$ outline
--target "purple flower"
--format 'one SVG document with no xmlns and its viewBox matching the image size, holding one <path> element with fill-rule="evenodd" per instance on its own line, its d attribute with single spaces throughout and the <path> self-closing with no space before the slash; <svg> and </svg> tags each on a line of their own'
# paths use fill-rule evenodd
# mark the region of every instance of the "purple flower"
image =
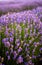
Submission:
<svg viewBox="0 0 42 65">
<path fill-rule="evenodd" d="M 7 56 L 8 60 L 10 60 L 10 55 Z"/>
<path fill-rule="evenodd" d="M 34 42 L 33 44 L 35 47 L 36 43 L 36 42 Z"/>
<path fill-rule="evenodd" d="M 32 60 L 30 60 L 29 59 L 28 64 L 32 65 Z"/>
<path fill-rule="evenodd" d="M 42 51 L 42 48 L 40 48 L 40 51 Z"/>
<path fill-rule="evenodd" d="M 24 65 L 29 65 L 28 62 L 24 62 Z"/>
<path fill-rule="evenodd" d="M 8 38 L 4 38 L 2 41 L 3 43 L 8 41 L 10 39 Z"/>
<path fill-rule="evenodd" d="M 8 41 L 4 43 L 5 47 L 9 48 L 10 46 L 10 42 Z"/>
<path fill-rule="evenodd" d="M 9 36 L 13 36 L 12 31 L 11 33 L 10 31 Z"/>
<path fill-rule="evenodd" d="M 25 51 L 29 51 L 29 47 L 28 49 L 26 46 Z"/>
<path fill-rule="evenodd" d="M 14 38 L 10 37 L 10 42 L 13 43 L 13 39 Z"/>
<path fill-rule="evenodd" d="M 6 51 L 6 55 L 9 55 L 9 51 Z"/>
<path fill-rule="evenodd" d="M 19 46 L 18 53 L 22 51 L 22 48 L 20 47 Z"/>
<path fill-rule="evenodd" d="M 16 43 L 17 47 L 21 44 L 20 43 Z"/>
<path fill-rule="evenodd" d="M 23 61 L 23 57 L 20 55 L 17 59 L 17 64 L 24 62 Z"/>
<path fill-rule="evenodd" d="M 13 54 L 14 55 L 13 59 L 16 59 L 17 55 L 18 55 L 16 51 L 14 51 Z"/>
<path fill-rule="evenodd" d="M 22 22 L 22 18 L 17 18 L 17 23 L 18 23 Z"/>
<path fill-rule="evenodd" d="M 36 59 L 36 56 L 32 55 L 32 58 L 35 59 Z"/>
<path fill-rule="evenodd" d="M 7 29 L 5 32 L 6 37 L 7 36 L 9 36 L 9 33 Z"/>
</svg>

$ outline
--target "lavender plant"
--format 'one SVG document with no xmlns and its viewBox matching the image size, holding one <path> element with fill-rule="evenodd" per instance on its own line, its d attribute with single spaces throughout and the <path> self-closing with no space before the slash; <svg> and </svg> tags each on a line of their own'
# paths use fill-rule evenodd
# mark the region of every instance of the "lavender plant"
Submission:
<svg viewBox="0 0 42 65">
<path fill-rule="evenodd" d="M 36 7 L 38 8 L 32 10 L 36 15 L 37 13 L 38 18 L 42 21 L 42 7 Z"/>
<path fill-rule="evenodd" d="M 5 65 L 3 64 L 8 65 L 34 65 L 34 62 L 38 61 L 36 60 L 36 56 L 40 53 L 41 50 L 42 52 L 42 23 L 39 18 L 38 18 L 36 14 L 35 14 L 31 11 L 23 11 L 25 12 L 16 13 L 9 15 L 10 14 L 0 17 L 0 53 L 1 51 L 0 56 L 0 65 Z"/>
</svg>

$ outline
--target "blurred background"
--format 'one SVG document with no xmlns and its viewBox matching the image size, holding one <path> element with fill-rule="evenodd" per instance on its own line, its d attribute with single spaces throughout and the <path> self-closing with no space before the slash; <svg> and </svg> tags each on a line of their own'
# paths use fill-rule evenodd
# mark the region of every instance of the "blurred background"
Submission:
<svg viewBox="0 0 42 65">
<path fill-rule="evenodd" d="M 0 0 L 0 16 L 7 13 L 8 12 L 20 12 L 18 11 L 29 10 L 27 9 L 32 10 L 30 9 L 36 8 L 40 6 L 42 6 L 42 0 Z"/>
</svg>

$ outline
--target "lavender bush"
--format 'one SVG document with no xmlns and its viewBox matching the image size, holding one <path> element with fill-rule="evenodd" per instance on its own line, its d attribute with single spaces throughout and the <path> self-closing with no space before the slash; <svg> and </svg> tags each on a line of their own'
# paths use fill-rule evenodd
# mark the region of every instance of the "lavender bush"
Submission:
<svg viewBox="0 0 42 65">
<path fill-rule="evenodd" d="M 38 8 L 32 10 L 36 15 L 37 13 L 38 18 L 42 21 L 42 7 L 36 7 Z"/>
<path fill-rule="evenodd" d="M 0 53 L 1 51 L 0 56 L 0 65 L 34 65 L 34 64 L 37 60 L 36 61 L 36 57 L 42 50 L 42 23 L 36 14 L 33 13 L 35 12 L 33 12 L 29 10 L 30 11 L 19 12 L 21 13 L 16 13 L 14 12 L 13 14 L 9 14 L 9 13 L 5 15 L 0 17 Z"/>
</svg>

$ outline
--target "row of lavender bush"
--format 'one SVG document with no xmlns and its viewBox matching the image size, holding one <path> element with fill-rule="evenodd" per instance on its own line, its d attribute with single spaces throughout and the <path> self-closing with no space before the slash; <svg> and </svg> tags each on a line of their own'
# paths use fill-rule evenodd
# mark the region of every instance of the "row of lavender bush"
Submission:
<svg viewBox="0 0 42 65">
<path fill-rule="evenodd" d="M 41 8 L 37 8 L 35 11 L 35 9 L 31 11 L 30 10 L 16 13 L 15 12 L 13 13 L 9 13 L 0 17 L 0 53 L 1 51 L 0 56 L 0 65 L 5 65 L 3 64 L 8 65 L 34 65 L 34 62 L 38 61 L 36 60 L 36 56 L 42 51 L 42 22 L 39 16 L 38 17 L 38 13 L 40 15 L 42 15 L 41 12 L 42 14 L 42 6 Z"/>
<path fill-rule="evenodd" d="M 27 18 L 29 13 L 33 13 L 35 15 L 36 14 L 38 18 L 42 21 L 42 7 L 38 7 L 35 9 L 29 10 L 21 12 L 17 12 L 16 14 L 16 12 L 12 13 L 11 12 L 5 15 L 2 15 L 0 18 L 0 25 L 2 23 L 3 24 L 6 23 L 7 25 L 7 23 L 16 21 L 19 22 L 26 20 L 26 18 Z M 5 23 L 3 23 L 3 22 L 4 22 Z"/>
</svg>

